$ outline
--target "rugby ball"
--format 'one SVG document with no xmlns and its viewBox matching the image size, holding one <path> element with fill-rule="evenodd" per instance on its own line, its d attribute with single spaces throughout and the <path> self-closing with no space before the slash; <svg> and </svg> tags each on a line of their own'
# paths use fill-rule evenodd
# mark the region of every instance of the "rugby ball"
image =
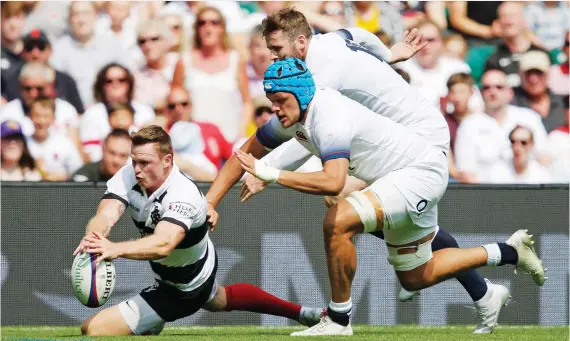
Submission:
<svg viewBox="0 0 570 341">
<path fill-rule="evenodd" d="M 75 295 L 83 305 L 93 308 L 101 306 L 107 302 L 114 289 L 116 280 L 115 273 L 115 265 L 110 261 L 104 261 L 95 266 L 98 254 L 83 253 L 79 253 L 75 258 L 72 265 L 71 273 L 73 288 Z"/>
</svg>

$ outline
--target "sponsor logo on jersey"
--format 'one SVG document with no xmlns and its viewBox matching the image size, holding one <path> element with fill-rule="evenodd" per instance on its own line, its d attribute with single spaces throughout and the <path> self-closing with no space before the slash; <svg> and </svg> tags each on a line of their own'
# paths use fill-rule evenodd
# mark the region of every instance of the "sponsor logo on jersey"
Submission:
<svg viewBox="0 0 570 341">
<path fill-rule="evenodd" d="M 169 210 L 179 214 L 182 216 L 187 217 L 191 217 L 193 212 L 192 206 L 188 203 L 184 202 L 171 202 L 169 206 Z"/>
<path fill-rule="evenodd" d="M 129 207 L 134 210 L 134 211 L 138 213 L 139 211 L 140 213 L 140 209 L 132 204 L 133 203 L 129 203 Z"/>
<path fill-rule="evenodd" d="M 298 139 L 303 141 L 307 142 L 308 140 L 304 133 L 300 131 L 296 131 L 296 135 Z"/>
</svg>

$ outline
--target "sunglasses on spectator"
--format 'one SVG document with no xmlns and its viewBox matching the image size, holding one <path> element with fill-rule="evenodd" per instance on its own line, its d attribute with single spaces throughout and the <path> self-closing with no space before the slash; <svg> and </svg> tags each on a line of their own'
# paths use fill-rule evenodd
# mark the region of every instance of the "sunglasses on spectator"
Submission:
<svg viewBox="0 0 570 341">
<path fill-rule="evenodd" d="M 105 79 L 105 84 L 120 84 L 127 83 L 128 79 L 126 77 L 124 78 L 119 78 L 111 79 L 109 78 Z"/>
<path fill-rule="evenodd" d="M 39 92 L 44 92 L 45 88 L 44 86 L 24 86 L 22 87 L 24 91 L 28 92 L 35 89 L 36 90 Z"/>
<path fill-rule="evenodd" d="M 147 42 L 150 41 L 155 42 L 160 40 L 160 37 L 158 36 L 154 36 L 156 37 L 146 38 L 142 38 L 138 39 L 138 45 L 143 45 Z"/>
<path fill-rule="evenodd" d="M 505 87 L 505 85 L 483 85 L 482 87 L 483 91 L 486 91 L 494 88 L 498 90 L 503 90 Z"/>
<path fill-rule="evenodd" d="M 207 24 L 210 24 L 214 26 L 219 26 L 221 24 L 221 20 L 204 20 L 200 19 L 199 21 L 198 19 L 198 27 L 201 27 Z"/>
<path fill-rule="evenodd" d="M 36 48 L 37 48 L 41 51 L 43 51 L 46 49 L 47 45 L 45 42 L 41 41 L 30 41 L 24 45 L 24 50 L 27 52 L 31 52 Z"/>
<path fill-rule="evenodd" d="M 191 103 L 188 101 L 182 101 L 184 102 L 170 103 L 168 104 L 168 108 L 169 110 L 173 110 L 178 106 L 176 105 L 181 105 L 182 107 L 186 107 Z"/>
<path fill-rule="evenodd" d="M 514 139 L 510 139 L 511 144 L 514 145 L 517 143 L 521 143 L 522 146 L 526 146 L 532 141 L 528 140 Z"/>
</svg>

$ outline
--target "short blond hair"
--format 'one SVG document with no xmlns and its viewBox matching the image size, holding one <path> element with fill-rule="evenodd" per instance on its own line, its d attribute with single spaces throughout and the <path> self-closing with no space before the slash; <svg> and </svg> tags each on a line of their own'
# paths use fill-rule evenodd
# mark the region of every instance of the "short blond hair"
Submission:
<svg viewBox="0 0 570 341">
<path fill-rule="evenodd" d="M 155 125 L 150 125 L 143 128 L 138 131 L 131 134 L 132 146 L 141 146 L 150 143 L 156 144 L 156 149 L 162 157 L 169 154 L 173 155 L 173 150 L 171 141 L 170 137 L 166 131 L 162 127 Z"/>
<path fill-rule="evenodd" d="M 300 35 L 304 35 L 308 40 L 312 35 L 312 31 L 310 25 L 309 25 L 305 16 L 294 8 L 285 8 L 265 18 L 262 22 L 263 35 L 266 39 L 270 33 L 281 30 L 289 39 L 289 41 L 294 41 Z"/>
</svg>

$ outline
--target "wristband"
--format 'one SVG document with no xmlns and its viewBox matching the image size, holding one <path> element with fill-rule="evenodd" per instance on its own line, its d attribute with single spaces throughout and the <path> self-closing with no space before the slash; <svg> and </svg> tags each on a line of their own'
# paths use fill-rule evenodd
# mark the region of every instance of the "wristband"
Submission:
<svg viewBox="0 0 570 341">
<path fill-rule="evenodd" d="M 269 166 L 264 162 L 260 160 L 255 160 L 255 165 L 254 163 L 255 169 L 256 177 L 266 182 L 273 183 L 277 183 L 278 177 L 279 179 L 280 170 Z"/>
</svg>

